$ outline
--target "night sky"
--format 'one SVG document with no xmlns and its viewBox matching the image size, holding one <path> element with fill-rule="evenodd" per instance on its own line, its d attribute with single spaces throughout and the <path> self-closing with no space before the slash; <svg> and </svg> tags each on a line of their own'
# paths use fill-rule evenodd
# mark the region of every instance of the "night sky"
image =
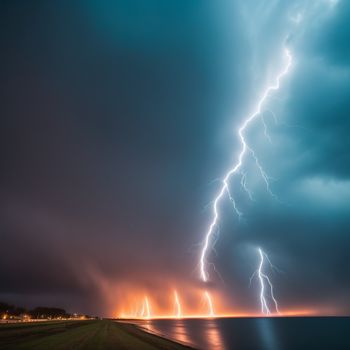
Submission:
<svg viewBox="0 0 350 350">
<path fill-rule="evenodd" d="M 263 90 L 275 77 L 284 62 L 283 50 L 286 45 L 294 56 L 293 65 L 281 88 L 268 99 L 263 112 L 246 134 L 247 141 L 270 178 L 271 191 L 279 198 L 269 195 L 252 158 L 247 155 L 243 170 L 253 197 L 251 202 L 240 186 L 240 176 L 233 178 L 230 184 L 243 217 L 238 220 L 227 198 L 220 204 L 220 235 L 208 260 L 216 265 L 217 274 L 211 265 L 209 287 L 230 310 L 259 312 L 258 283 L 248 281 L 258 264 L 257 247 L 262 247 L 279 270 L 272 277 L 281 309 L 313 308 L 322 313 L 350 314 L 349 244 L 350 210 L 350 2 L 345 0 L 293 1 L 272 0 L 176 1 L 85 0 L 77 1 L 9 1 L 0 1 L 0 113 L 1 170 L 0 175 L 0 300 L 27 306 L 43 305 L 64 307 L 68 310 L 111 316 L 135 290 L 147 292 L 155 303 L 166 305 L 167 294 L 174 288 L 191 304 L 191 290 L 204 288 L 199 279 L 198 261 L 205 233 L 212 216 L 212 201 L 220 186 L 220 180 L 236 159 L 239 151 L 237 127 L 254 108 Z M 265 123 L 271 142 L 264 134 Z"/>
</svg>

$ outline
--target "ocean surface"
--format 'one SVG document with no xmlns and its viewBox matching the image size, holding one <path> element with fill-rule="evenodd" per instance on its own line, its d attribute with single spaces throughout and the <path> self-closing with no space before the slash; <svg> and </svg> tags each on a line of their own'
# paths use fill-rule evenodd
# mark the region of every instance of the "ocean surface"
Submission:
<svg viewBox="0 0 350 350">
<path fill-rule="evenodd" d="M 197 349 L 208 350 L 244 350 L 248 349 L 257 350 L 314 350 L 350 350 L 350 317 L 292 317 L 286 318 L 230 318 L 208 319 L 162 320 L 152 320 L 138 321 L 137 324 L 150 332 L 158 334 L 182 343 L 192 346 Z"/>
</svg>

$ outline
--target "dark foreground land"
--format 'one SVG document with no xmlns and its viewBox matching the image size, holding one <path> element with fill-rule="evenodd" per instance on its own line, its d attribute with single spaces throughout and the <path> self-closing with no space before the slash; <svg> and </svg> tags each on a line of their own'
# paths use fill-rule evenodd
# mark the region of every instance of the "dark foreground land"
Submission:
<svg viewBox="0 0 350 350">
<path fill-rule="evenodd" d="M 71 349 L 88 350 L 125 350 L 129 349 L 146 350 L 154 350 L 158 349 L 167 350 L 174 350 L 189 349 L 189 348 L 154 335 L 144 332 L 133 325 L 129 324 L 123 324 L 107 320 L 96 320 L 92 321 L 56 321 L 37 323 L 28 323 L 4 324 L 0 325 L 0 350 L 48 350 L 67 350 Z"/>
</svg>

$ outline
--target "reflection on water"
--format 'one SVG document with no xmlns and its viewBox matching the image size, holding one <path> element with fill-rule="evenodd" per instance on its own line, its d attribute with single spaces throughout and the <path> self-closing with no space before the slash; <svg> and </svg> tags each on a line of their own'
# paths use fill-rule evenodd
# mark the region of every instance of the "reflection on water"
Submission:
<svg viewBox="0 0 350 350">
<path fill-rule="evenodd" d="M 265 349 L 274 350 L 278 350 L 279 348 L 277 344 L 278 337 L 275 333 L 274 325 L 273 323 L 273 319 L 269 318 L 264 318 L 260 320 L 262 322 L 257 323 L 257 330 L 259 333 L 260 338 L 263 345 Z"/>
<path fill-rule="evenodd" d="M 141 324 L 144 328 L 153 333 L 163 335 L 181 343 L 205 349 L 220 350 L 226 350 L 226 346 L 225 346 L 217 319 L 196 320 L 192 319 L 188 320 L 180 319 L 174 320 L 149 320 Z"/>
<path fill-rule="evenodd" d="M 213 319 L 215 320 L 208 320 L 205 324 L 204 335 L 204 339 L 206 339 L 207 345 L 207 349 L 220 349 L 225 350 L 226 348 L 223 341 L 219 326 L 218 325 L 217 320 Z"/>
<path fill-rule="evenodd" d="M 175 339 L 180 342 L 186 344 L 191 344 L 190 337 L 188 331 L 188 329 L 184 323 L 183 320 L 176 320 L 173 324 L 172 330 L 172 334 L 174 334 L 174 339 Z"/>
<path fill-rule="evenodd" d="M 192 346 L 197 349 L 208 350 L 233 350 L 237 349 L 282 350 L 314 350 L 326 350 L 350 349 L 350 318 L 344 317 L 306 317 L 282 318 L 232 318 L 204 319 L 150 320 L 136 322 L 151 333 L 159 334 L 179 342 Z"/>
<path fill-rule="evenodd" d="M 149 332 L 155 332 L 152 330 L 151 321 L 149 320 L 145 320 L 143 321 L 142 322 L 142 328 L 148 331 Z"/>
</svg>

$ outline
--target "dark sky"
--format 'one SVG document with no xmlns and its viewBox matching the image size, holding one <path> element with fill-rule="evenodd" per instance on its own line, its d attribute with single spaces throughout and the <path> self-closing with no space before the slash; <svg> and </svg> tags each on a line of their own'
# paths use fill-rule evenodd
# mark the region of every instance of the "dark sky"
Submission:
<svg viewBox="0 0 350 350">
<path fill-rule="evenodd" d="M 350 217 L 350 24 L 350 2 L 343 0 L 299 1 L 178 1 L 21 1 L 0 1 L 0 72 L 1 82 L 0 105 L 1 124 L 0 219 L 1 250 L 0 259 L 0 299 L 28 306 L 43 304 L 63 307 L 67 310 L 112 315 L 136 289 L 153 296 L 153 303 L 166 304 L 166 295 L 175 287 L 190 304 L 192 290 L 202 288 L 197 267 L 202 242 L 212 215 L 211 203 L 220 186 L 218 181 L 235 161 L 239 150 L 236 128 L 254 108 L 264 89 L 283 65 L 283 47 L 287 45 L 293 55 L 293 65 L 280 90 L 269 98 L 261 115 L 247 133 L 247 140 L 271 179 L 271 189 L 278 200 L 268 194 L 251 157 L 247 157 L 243 168 L 255 201 L 250 202 L 239 185 L 239 176 L 230 181 L 237 203 L 244 215 L 242 221 L 237 219 L 228 200 L 222 201 L 219 238 L 210 257 L 221 277 L 211 271 L 213 293 L 219 293 L 227 308 L 255 312 L 259 310 L 257 281 L 249 285 L 249 278 L 258 265 L 257 247 L 261 246 L 281 272 L 271 275 L 281 309 L 314 308 L 323 312 L 350 313 L 350 263 L 348 257 Z M 271 142 L 264 136 L 264 120 Z"/>
</svg>

